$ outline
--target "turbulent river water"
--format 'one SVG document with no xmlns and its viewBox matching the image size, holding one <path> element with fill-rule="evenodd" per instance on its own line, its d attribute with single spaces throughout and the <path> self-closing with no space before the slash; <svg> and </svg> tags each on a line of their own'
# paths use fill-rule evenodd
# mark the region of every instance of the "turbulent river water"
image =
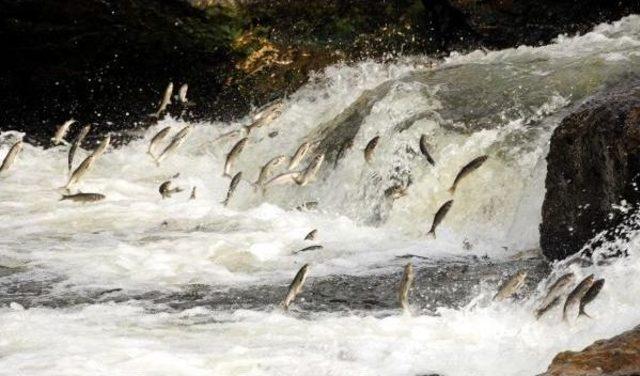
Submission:
<svg viewBox="0 0 640 376">
<path fill-rule="evenodd" d="M 167 117 L 126 144 L 105 153 L 77 189 L 106 194 L 105 201 L 87 204 L 58 200 L 67 178 L 67 146 L 45 148 L 27 145 L 0 184 L 0 374 L 11 375 L 533 375 L 542 372 L 558 351 L 581 348 L 602 337 L 611 336 L 640 323 L 639 237 L 632 233 L 617 241 L 630 255 L 603 265 L 567 262 L 548 265 L 540 257 L 538 237 L 549 137 L 561 119 L 593 92 L 640 75 L 640 16 L 631 16 L 578 37 L 562 36 L 548 46 L 455 54 L 439 62 L 425 57 L 408 57 L 387 63 L 369 62 L 332 66 L 314 76 L 308 84 L 285 99 L 282 115 L 252 133 L 233 170 L 243 172 L 243 179 L 227 208 L 222 205 L 230 180 L 222 175 L 225 155 L 239 138 L 212 142 L 220 135 L 252 122 L 249 117 L 230 123 L 197 123 L 183 146 L 157 166 L 146 152 L 149 141 L 159 129 L 170 125 L 173 134 L 188 123 Z M 592 273 L 607 280 L 604 289 L 588 309 L 592 317 L 563 322 L 558 308 L 537 321 L 532 313 L 550 280 L 570 269 L 580 278 Z M 305 186 L 279 185 L 262 194 L 252 187 L 261 165 L 278 154 L 291 155 L 302 141 L 317 142 L 316 152 L 325 152 L 327 157 L 315 181 Z M 411 297 L 413 315 L 402 314 L 395 298 L 403 267 L 410 260 L 417 270 Z M 517 298 L 501 302 L 490 301 L 501 281 L 522 268 L 529 272 L 526 286 Z M 294 274 L 305 262 L 311 265 L 305 289 L 287 314 L 278 307 Z M 489 155 L 488 162 L 461 182 L 454 195 L 447 190 L 462 166 L 479 155 Z M 435 211 L 451 197 L 455 201 L 433 238 L 426 236 Z M 177 173 L 174 184 L 186 190 L 162 200 L 157 186 Z M 426 134 L 436 166 L 428 165 L 417 144 L 421 134 Z M 394 184 L 408 186 L 407 195 L 392 202 L 382 193 Z M 381 137 L 370 164 L 364 161 L 363 149 L 373 136 Z M 2 156 L 21 134 L 2 132 Z M 354 145 L 336 160 L 337 151 L 351 139 Z M 315 241 L 302 240 L 311 229 L 319 229 Z M 301 204 L 318 201 L 316 208 L 296 210 Z M 295 253 L 308 245 L 323 245 L 321 249 Z M 195 185 L 198 198 L 188 200 Z"/>
</svg>

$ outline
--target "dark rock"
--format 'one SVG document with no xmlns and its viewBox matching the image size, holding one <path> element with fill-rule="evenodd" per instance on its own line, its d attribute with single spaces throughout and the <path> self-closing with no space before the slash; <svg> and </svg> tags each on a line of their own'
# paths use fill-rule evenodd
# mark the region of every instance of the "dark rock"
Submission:
<svg viewBox="0 0 640 376">
<path fill-rule="evenodd" d="M 603 91 L 588 100 L 574 112 L 563 120 L 552 136 L 547 161 L 546 193 L 542 209 L 542 222 L 540 228 L 540 243 L 544 254 L 551 259 L 562 259 L 578 251 L 599 232 L 612 229 L 624 220 L 625 212 L 613 207 L 625 202 L 631 207 L 639 201 L 640 197 L 637 187 L 637 178 L 640 171 L 640 87 L 640 80 Z"/>
<path fill-rule="evenodd" d="M 567 351 L 560 353 L 554 358 L 547 371 L 542 376 L 633 376 L 640 375 L 640 326 L 609 339 L 597 341 L 580 352 Z"/>
<path fill-rule="evenodd" d="M 597 23 L 614 20 L 633 12 L 640 12 L 640 3 L 636 1 L 599 2 L 555 1 L 491 1 L 399 0 L 375 2 L 360 0 L 334 0 L 311 2 L 304 0 L 183 1 L 177 0 L 0 0 L 0 41 L 5 57 L 0 68 L 0 130 L 14 129 L 28 132 L 27 141 L 46 144 L 57 125 L 72 116 L 82 123 L 96 123 L 92 134 L 124 130 L 147 124 L 147 114 L 152 112 L 168 82 L 173 81 L 177 87 L 185 81 L 190 84 L 190 97 L 198 104 L 192 110 L 192 118 L 229 120 L 246 114 L 252 106 L 264 104 L 294 91 L 307 81 L 310 73 L 342 60 L 351 61 L 367 57 L 380 58 L 401 54 L 445 54 L 452 50 L 466 50 L 484 46 L 498 48 L 520 44 L 546 42 L 560 33 L 585 31 Z M 189 4 L 200 4 L 200 9 Z"/>
<path fill-rule="evenodd" d="M 595 24 L 618 19 L 625 15 L 638 12 L 639 3 L 633 0 L 606 2 L 598 0 L 542 0 L 538 1 L 524 0 L 422 0 L 426 5 L 432 3 L 439 4 L 448 2 L 453 10 L 445 11 L 445 18 L 449 25 L 445 30 L 450 34 L 454 33 L 459 38 L 465 38 L 473 42 L 478 42 L 489 48 L 504 48 L 519 45 L 533 45 L 546 44 L 561 33 L 573 34 L 586 32 Z M 446 3 L 439 7 L 447 9 Z"/>
</svg>

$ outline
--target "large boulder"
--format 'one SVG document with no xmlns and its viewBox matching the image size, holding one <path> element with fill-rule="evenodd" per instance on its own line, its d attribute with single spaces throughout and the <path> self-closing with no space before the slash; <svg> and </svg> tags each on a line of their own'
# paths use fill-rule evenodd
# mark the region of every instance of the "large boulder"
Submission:
<svg viewBox="0 0 640 376">
<path fill-rule="evenodd" d="M 564 119 L 552 135 L 547 162 L 546 193 L 542 209 L 542 222 L 540 226 L 540 243 L 544 254 L 551 259 L 562 259 L 580 250 L 594 235 L 617 226 L 625 217 L 627 210 L 620 210 L 620 206 L 633 206 L 640 198 L 636 183 L 640 167 L 640 80 L 605 90 L 593 97 Z"/>
<path fill-rule="evenodd" d="M 640 375 L 640 326 L 609 339 L 597 341 L 580 352 L 567 351 L 560 353 L 554 358 L 547 371 L 542 376 L 623 376 Z"/>
</svg>

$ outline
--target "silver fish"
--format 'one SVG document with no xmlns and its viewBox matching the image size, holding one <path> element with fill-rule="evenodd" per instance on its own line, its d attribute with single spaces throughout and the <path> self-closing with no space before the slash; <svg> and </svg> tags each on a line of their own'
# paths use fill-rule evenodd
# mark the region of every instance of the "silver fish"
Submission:
<svg viewBox="0 0 640 376">
<path fill-rule="evenodd" d="M 551 309 L 550 304 L 557 304 L 561 295 L 574 283 L 575 279 L 575 273 L 567 273 L 556 280 L 550 287 L 547 294 L 543 299 L 539 307 L 536 311 L 536 317 L 539 318 L 546 312 Z"/>
<path fill-rule="evenodd" d="M 264 186 L 265 189 L 269 187 L 277 185 L 290 184 L 297 184 L 297 180 L 300 176 L 300 172 L 286 172 L 276 176 L 265 183 Z"/>
<path fill-rule="evenodd" d="M 93 153 L 87 157 L 85 159 L 73 172 L 64 188 L 69 188 L 73 185 L 79 182 L 82 178 L 93 166 L 97 158 Z"/>
<path fill-rule="evenodd" d="M 178 93 L 178 97 L 180 101 L 182 104 L 186 104 L 189 102 L 187 98 L 188 86 L 188 84 L 184 83 L 180 88 Z"/>
<path fill-rule="evenodd" d="M 367 163 L 371 163 L 373 156 L 374 151 L 376 148 L 379 142 L 380 136 L 376 136 L 370 140 L 367 144 L 364 150 L 364 157 Z"/>
<path fill-rule="evenodd" d="M 567 321 L 568 312 L 573 306 L 578 305 L 584 296 L 594 283 L 594 275 L 592 274 L 582 280 L 571 292 L 568 296 L 565 302 L 563 309 L 563 320 Z"/>
<path fill-rule="evenodd" d="M 294 252 L 292 253 L 296 254 L 304 252 L 316 250 L 323 249 L 323 246 L 321 245 L 312 245 L 301 249 Z"/>
<path fill-rule="evenodd" d="M 419 145 L 420 149 L 422 153 L 426 158 L 428 162 L 432 165 L 436 165 L 428 150 L 429 146 L 427 140 L 427 136 L 423 133 L 420 138 Z"/>
<path fill-rule="evenodd" d="M 223 134 L 214 139 L 213 142 L 225 141 L 228 139 L 230 139 L 238 137 L 244 137 L 248 136 L 248 127 L 244 126 L 243 126 L 239 129 L 230 131 Z"/>
<path fill-rule="evenodd" d="M 578 316 L 582 315 L 590 317 L 585 311 L 585 306 L 595 299 L 604 285 L 605 281 L 604 279 L 600 279 L 595 281 L 583 296 L 580 301 L 579 307 L 579 311 Z"/>
<path fill-rule="evenodd" d="M 109 133 L 101 142 L 91 155 L 93 155 L 97 158 L 104 154 L 104 153 L 110 144 L 110 141 L 111 137 Z"/>
<path fill-rule="evenodd" d="M 187 125 L 176 134 L 173 138 L 169 144 L 161 153 L 156 159 L 156 163 L 159 165 L 161 161 L 165 159 L 168 156 L 180 147 L 185 141 L 192 129 L 192 125 Z"/>
<path fill-rule="evenodd" d="M 73 142 L 70 148 L 68 156 L 68 170 L 72 172 L 73 165 L 73 161 L 76 153 L 81 144 L 84 139 L 90 131 L 92 125 L 88 124 L 83 127 Z"/>
<path fill-rule="evenodd" d="M 453 203 L 453 200 L 449 200 L 442 205 L 435 214 L 432 223 L 431 227 L 427 235 L 431 235 L 435 238 L 436 236 L 436 232 L 435 234 L 436 229 L 441 222 L 445 217 L 450 209 Z"/>
<path fill-rule="evenodd" d="M 297 168 L 301 162 L 306 156 L 310 150 L 311 148 L 311 143 L 309 142 L 303 142 L 298 148 L 292 157 L 291 157 L 289 165 L 287 168 L 290 171 Z"/>
<path fill-rule="evenodd" d="M 65 142 L 64 139 L 70 128 L 70 126 L 77 121 L 73 119 L 69 119 L 59 126 L 58 127 L 54 136 L 52 139 L 52 141 L 54 145 L 58 145 L 61 143 Z"/>
<path fill-rule="evenodd" d="M 247 136 L 237 142 L 232 148 L 229 152 L 226 157 L 224 168 L 223 175 L 224 176 L 230 177 L 232 168 L 235 161 L 240 153 L 242 152 L 248 141 Z"/>
<path fill-rule="evenodd" d="M 63 194 L 60 201 L 69 200 L 76 202 L 88 203 L 89 202 L 95 202 L 103 200 L 106 196 L 102 194 L 98 193 L 84 193 L 80 192 L 75 194 Z"/>
<path fill-rule="evenodd" d="M 547 312 L 552 309 L 559 304 L 561 300 L 561 296 L 557 296 L 545 306 L 541 307 L 540 309 L 536 310 L 536 319 L 538 319 L 544 315 Z"/>
<path fill-rule="evenodd" d="M 195 200 L 196 198 L 196 188 L 198 187 L 194 186 L 192 189 L 191 194 L 189 199 L 191 200 Z"/>
<path fill-rule="evenodd" d="M 171 130 L 171 127 L 168 126 L 156 133 L 150 141 L 147 153 L 153 157 L 155 158 L 153 153 L 155 149 L 158 145 L 160 143 L 167 137 Z"/>
<path fill-rule="evenodd" d="M 225 199 L 222 203 L 225 206 L 227 206 L 240 181 L 242 176 L 242 172 L 238 172 L 232 179 L 230 183 L 226 198 Z"/>
<path fill-rule="evenodd" d="M 311 231 L 304 237 L 304 240 L 315 240 L 318 231 L 319 230 L 315 229 Z"/>
<path fill-rule="evenodd" d="M 470 162 L 465 165 L 459 172 L 454 180 L 453 184 L 449 189 L 449 193 L 454 193 L 457 186 L 460 181 L 468 175 L 483 165 L 488 158 L 488 156 L 484 155 L 474 159 Z"/>
<path fill-rule="evenodd" d="M 399 301 L 400 305 L 405 313 L 410 313 L 409 296 L 410 289 L 413 283 L 414 277 L 414 273 L 412 264 L 408 263 L 405 267 L 399 289 Z"/>
<path fill-rule="evenodd" d="M 493 299 L 496 301 L 500 301 L 510 297 L 516 293 L 524 284 L 525 280 L 526 280 L 527 272 L 523 270 L 521 270 L 509 278 L 506 282 L 501 285 Z"/>
<path fill-rule="evenodd" d="M 315 157 L 304 171 L 300 175 L 296 180 L 296 183 L 301 186 L 305 186 L 306 185 L 314 180 L 324 160 L 324 154 L 320 154 Z"/>
<path fill-rule="evenodd" d="M 256 188 L 262 187 L 262 186 L 270 175 L 273 169 L 288 160 L 288 156 L 281 155 L 276 157 L 275 157 L 268 161 L 261 169 L 258 178 L 254 184 Z"/>
<path fill-rule="evenodd" d="M 253 118 L 253 122 L 247 127 L 247 131 L 249 132 L 256 128 L 262 127 L 265 124 L 269 123 L 278 117 L 282 112 L 284 105 L 284 101 L 277 101 L 276 103 L 269 105 L 263 110 L 256 114 Z"/>
<path fill-rule="evenodd" d="M 6 172 L 14 163 L 23 146 L 23 141 L 17 141 L 9 150 L 0 166 L 0 174 Z"/>
<path fill-rule="evenodd" d="M 183 189 L 179 187 L 172 188 L 171 186 L 172 182 L 170 180 L 162 183 L 159 187 L 159 193 L 161 194 L 162 198 L 162 199 L 169 198 L 175 193 L 178 193 L 183 191 Z"/>
<path fill-rule="evenodd" d="M 159 118 L 165 111 L 168 105 L 171 104 L 171 98 L 173 91 L 173 84 L 174 83 L 170 82 L 165 90 L 163 98 L 159 105 L 159 107 L 157 111 L 153 116 Z"/>
<path fill-rule="evenodd" d="M 297 273 L 294 278 L 289 287 L 288 292 L 281 304 L 281 306 L 285 311 L 288 310 L 289 305 L 293 302 L 299 293 L 301 292 L 309 271 L 309 264 L 305 264 Z"/>
</svg>

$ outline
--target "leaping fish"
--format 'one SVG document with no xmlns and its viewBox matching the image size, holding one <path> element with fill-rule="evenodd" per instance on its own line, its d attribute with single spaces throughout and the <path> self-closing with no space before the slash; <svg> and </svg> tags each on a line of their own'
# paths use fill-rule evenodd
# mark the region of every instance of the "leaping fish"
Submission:
<svg viewBox="0 0 640 376">
<path fill-rule="evenodd" d="M 412 285 L 414 278 L 414 273 L 412 264 L 408 263 L 405 267 L 399 289 L 399 301 L 400 305 L 405 313 L 410 314 L 409 295 L 410 289 Z"/>
<path fill-rule="evenodd" d="M 301 186 L 304 186 L 310 182 L 314 180 L 324 160 L 324 154 L 320 154 L 315 157 L 314 158 L 309 165 L 296 179 L 296 183 Z"/>
<path fill-rule="evenodd" d="M 192 129 L 192 125 L 187 125 L 176 134 L 169 144 L 161 153 L 156 159 L 156 163 L 159 165 L 162 160 L 163 160 L 172 153 L 180 147 L 185 141 Z"/>
<path fill-rule="evenodd" d="M 303 142 L 298 148 L 292 157 L 291 157 L 289 165 L 287 169 L 290 171 L 296 169 L 304 158 L 305 158 L 311 148 L 311 143 L 309 142 Z"/>
<path fill-rule="evenodd" d="M 427 136 L 423 133 L 420 138 L 419 145 L 421 153 L 424 155 L 427 160 L 431 165 L 435 165 L 435 162 L 431 156 L 428 150 L 429 150 L 429 146 L 427 140 Z"/>
<path fill-rule="evenodd" d="M 318 230 L 316 229 L 314 229 L 308 233 L 304 238 L 304 240 L 315 240 Z"/>
<path fill-rule="evenodd" d="M 232 179 L 229 186 L 227 194 L 225 200 L 221 203 L 225 206 L 227 206 L 235 191 L 240 181 L 242 176 L 242 172 L 238 172 Z"/>
<path fill-rule="evenodd" d="M 605 281 L 604 279 L 596 280 L 583 296 L 580 301 L 579 307 L 579 311 L 578 316 L 582 315 L 590 317 L 585 310 L 586 305 L 588 304 L 596 298 L 603 286 Z"/>
<path fill-rule="evenodd" d="M 268 106 L 263 110 L 258 113 L 253 117 L 253 121 L 247 128 L 247 132 L 251 132 L 254 128 L 258 128 L 262 126 L 267 123 L 269 123 L 279 116 L 282 112 L 284 105 L 284 101 L 277 101 L 277 102 Z"/>
<path fill-rule="evenodd" d="M 288 156 L 281 155 L 276 157 L 275 157 L 268 161 L 261 169 L 258 178 L 254 184 L 256 189 L 263 186 L 266 181 L 274 168 L 280 165 L 288 160 Z"/>
<path fill-rule="evenodd" d="M 151 140 L 149 144 L 149 146 L 147 152 L 150 156 L 155 158 L 153 153 L 156 147 L 167 137 L 171 130 L 171 127 L 167 126 L 155 134 Z"/>
<path fill-rule="evenodd" d="M 367 144 L 364 150 L 364 156 L 365 160 L 367 163 L 371 163 L 373 157 L 373 153 L 377 146 L 379 142 L 380 136 L 376 136 L 370 140 Z"/>
<path fill-rule="evenodd" d="M 514 275 L 509 278 L 505 283 L 501 285 L 493 300 L 500 301 L 504 299 L 508 298 L 515 294 L 524 284 L 527 275 L 527 271 L 521 270 Z"/>
<path fill-rule="evenodd" d="M 110 144 L 110 141 L 111 137 L 109 133 L 101 142 L 98 146 L 93 152 L 92 155 L 93 155 L 97 158 L 104 154 L 106 150 Z"/>
<path fill-rule="evenodd" d="M 242 152 L 248 141 L 247 136 L 237 142 L 232 148 L 229 152 L 226 157 L 224 168 L 223 175 L 224 176 L 230 177 L 232 168 L 239 154 Z"/>
<path fill-rule="evenodd" d="M 102 194 L 98 193 L 84 193 L 80 192 L 75 194 L 63 194 L 60 201 L 70 200 L 71 201 L 84 203 L 95 202 L 103 200 L 106 196 Z"/>
<path fill-rule="evenodd" d="M 286 172 L 276 176 L 264 184 L 264 189 L 265 189 L 271 186 L 287 184 L 297 184 L 297 180 L 301 173 L 295 171 L 293 172 Z"/>
<path fill-rule="evenodd" d="M 189 103 L 189 100 L 187 99 L 188 85 L 189 84 L 185 83 L 180 87 L 178 94 L 179 101 L 184 105 L 185 104 Z"/>
<path fill-rule="evenodd" d="M 153 116 L 157 118 L 159 118 L 164 112 L 169 104 L 171 104 L 171 98 L 173 91 L 173 84 L 174 83 L 170 82 L 165 90 L 163 97 L 163 98 L 160 103 L 157 112 L 152 115 Z"/>
<path fill-rule="evenodd" d="M 463 167 L 457 175 L 452 185 L 449 189 L 449 193 L 454 193 L 457 186 L 459 182 L 471 173 L 481 167 L 488 158 L 488 156 L 484 155 L 474 159 Z"/>
<path fill-rule="evenodd" d="M 567 273 L 557 279 L 549 289 L 546 295 L 543 299 L 539 307 L 536 311 L 536 317 L 539 318 L 559 302 L 562 295 L 575 281 L 575 273 Z"/>
<path fill-rule="evenodd" d="M 195 200 L 196 198 L 196 188 L 198 187 L 194 186 L 192 189 L 191 194 L 189 199 L 191 200 Z"/>
<path fill-rule="evenodd" d="M 77 121 L 73 119 L 69 119 L 59 126 L 58 127 L 54 136 L 51 140 L 54 145 L 59 145 L 60 143 L 64 143 L 65 141 L 64 139 L 70 128 L 70 126 Z"/>
<path fill-rule="evenodd" d="M 582 280 L 571 292 L 568 296 L 565 302 L 563 309 L 563 320 L 566 321 L 567 319 L 567 314 L 571 307 L 578 305 L 580 301 L 591 287 L 594 282 L 594 275 L 592 274 Z"/>
<path fill-rule="evenodd" d="M 93 166 L 97 158 L 94 154 L 90 154 L 90 155 L 86 157 L 84 161 L 74 170 L 64 188 L 69 188 L 73 185 L 79 182 L 82 178 Z"/>
<path fill-rule="evenodd" d="M 438 226 L 445 217 L 450 209 L 453 203 L 453 200 L 449 200 L 442 205 L 435 214 L 432 223 L 431 227 L 428 233 L 428 235 L 432 235 L 435 239 L 436 234 L 435 232 Z"/>
<path fill-rule="evenodd" d="M 68 156 L 68 169 L 71 173 L 73 166 L 73 161 L 78 148 L 79 148 L 84 139 L 88 134 L 91 128 L 90 124 L 83 127 L 73 142 L 70 148 Z"/>
<path fill-rule="evenodd" d="M 170 180 L 162 183 L 159 187 L 159 193 L 161 194 L 162 198 L 162 199 L 169 198 L 175 193 L 178 193 L 183 191 L 183 189 L 179 187 L 172 188 L 171 186 L 172 182 Z"/>
<path fill-rule="evenodd" d="M 288 292 L 281 304 L 283 310 L 287 311 L 290 304 L 294 301 L 297 296 L 302 290 L 304 284 L 309 270 L 309 264 L 305 264 L 298 272 L 295 276 L 292 282 L 289 287 Z"/>
<path fill-rule="evenodd" d="M 2 163 L 0 166 L 0 174 L 6 172 L 14 163 L 23 146 L 23 141 L 21 140 L 15 143 L 9 150 Z"/>
</svg>

